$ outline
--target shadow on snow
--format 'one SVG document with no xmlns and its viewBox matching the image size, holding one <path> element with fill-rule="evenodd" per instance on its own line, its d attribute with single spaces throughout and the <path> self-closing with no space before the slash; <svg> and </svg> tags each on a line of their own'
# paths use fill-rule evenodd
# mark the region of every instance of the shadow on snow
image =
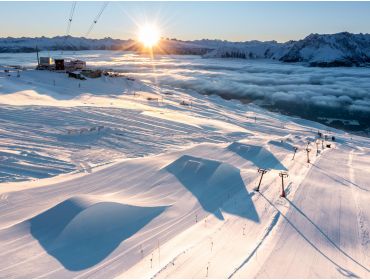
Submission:
<svg viewBox="0 0 370 280">
<path fill-rule="evenodd" d="M 219 219 L 224 220 L 221 210 L 259 223 L 259 217 L 257 213 L 250 194 L 248 193 L 241 177 L 239 169 L 231 165 L 217 161 L 194 157 L 188 155 L 184 155 L 173 162 L 164 169 L 175 176 L 181 183 L 186 188 L 196 197 L 202 208 L 208 212 L 212 213 Z M 238 197 L 243 197 L 243 203 L 236 205 L 227 202 L 231 197 L 238 193 Z"/>
<path fill-rule="evenodd" d="M 286 171 L 287 169 L 272 153 L 261 146 L 258 146 L 235 142 L 228 146 L 228 149 L 246 160 L 250 161 L 259 168 L 269 169 L 282 170 Z"/>
<path fill-rule="evenodd" d="M 103 202 L 93 203 L 84 201 L 78 198 L 71 198 L 40 214 L 30 220 L 31 233 L 48 253 L 54 257 L 67 269 L 73 271 L 77 271 L 88 268 L 97 264 L 109 255 L 120 243 L 133 235 L 146 225 L 153 219 L 164 211 L 166 207 L 141 207 L 111 202 Z"/>
</svg>

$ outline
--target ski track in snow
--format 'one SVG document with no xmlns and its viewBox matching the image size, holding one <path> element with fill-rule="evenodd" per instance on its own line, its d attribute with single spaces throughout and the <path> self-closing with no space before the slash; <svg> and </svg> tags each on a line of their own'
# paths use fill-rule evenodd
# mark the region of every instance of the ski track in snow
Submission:
<svg viewBox="0 0 370 280">
<path fill-rule="evenodd" d="M 248 262 L 256 253 L 258 249 L 259 249 L 263 242 L 268 236 L 274 228 L 278 221 L 280 216 L 280 212 L 277 212 L 273 219 L 272 219 L 271 223 L 267 229 L 266 228 L 266 232 L 260 241 L 255 248 L 246 259 L 242 262 L 240 266 L 235 269 L 232 274 L 228 276 L 228 279 L 231 279 L 244 265 L 248 263 Z"/>
</svg>

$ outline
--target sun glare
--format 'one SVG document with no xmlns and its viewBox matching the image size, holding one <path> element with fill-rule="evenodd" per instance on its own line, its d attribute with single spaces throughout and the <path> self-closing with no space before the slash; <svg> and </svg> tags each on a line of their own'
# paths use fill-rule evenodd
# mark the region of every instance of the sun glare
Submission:
<svg viewBox="0 0 370 280">
<path fill-rule="evenodd" d="M 138 36 L 139 41 L 146 47 L 150 48 L 154 46 L 158 43 L 160 39 L 160 35 L 159 31 L 157 27 L 153 25 L 145 25 L 140 28 Z"/>
</svg>

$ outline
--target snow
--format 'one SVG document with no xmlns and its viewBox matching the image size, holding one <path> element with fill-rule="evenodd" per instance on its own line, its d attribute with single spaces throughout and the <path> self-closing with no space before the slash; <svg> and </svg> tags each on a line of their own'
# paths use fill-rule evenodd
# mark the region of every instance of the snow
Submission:
<svg viewBox="0 0 370 280">
<path fill-rule="evenodd" d="M 62 73 L 26 70 L 18 77 L 0 76 L 0 118 L 2 122 L 0 144 L 0 278 L 196 278 L 370 278 L 370 248 L 370 189 L 369 184 L 370 140 L 312 122 L 267 111 L 255 105 L 223 100 L 217 96 L 208 96 L 138 80 L 133 81 L 123 77 L 103 77 L 79 82 Z M 323 148 L 315 143 L 319 132 L 336 137 L 336 142 L 326 141 L 332 148 Z M 289 172 L 284 184 L 287 197 L 281 199 L 281 171 Z M 258 167 L 270 170 L 264 175 L 259 192 L 253 191 L 260 179 Z M 307 163 L 306 146 L 310 149 L 311 164 Z M 182 100 L 191 101 L 191 106 L 180 105 Z M 293 161 L 294 146 L 299 149 Z"/>
<path fill-rule="evenodd" d="M 306 62 L 313 66 L 356 66 L 369 64 L 370 58 L 370 47 L 369 49 L 370 38 L 370 34 L 354 34 L 346 32 L 331 34 L 311 34 L 300 40 L 281 43 L 274 41 L 267 41 L 263 42 L 254 40 L 243 42 L 235 42 L 216 40 L 206 40 L 184 41 L 173 39 L 162 39 L 160 43 L 160 48 L 154 51 L 159 53 L 172 54 L 179 54 L 183 55 L 190 54 L 202 55 L 206 58 L 232 58 L 255 59 L 274 59 L 286 62 Z M 140 44 L 132 40 L 122 40 L 109 38 L 99 39 L 88 39 L 83 37 L 57 36 L 52 38 L 41 37 L 37 38 L 0 38 L 0 53 L 13 52 L 35 52 L 35 47 L 37 44 L 39 50 L 47 51 L 64 50 L 123 50 L 140 52 Z"/>
</svg>

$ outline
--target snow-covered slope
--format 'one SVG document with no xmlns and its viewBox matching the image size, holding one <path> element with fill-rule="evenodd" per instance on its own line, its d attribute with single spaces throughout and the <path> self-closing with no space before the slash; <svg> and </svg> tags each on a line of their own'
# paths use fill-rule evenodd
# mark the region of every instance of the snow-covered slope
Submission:
<svg viewBox="0 0 370 280">
<path fill-rule="evenodd" d="M 366 64 L 370 62 L 370 34 L 353 34 L 345 32 L 334 34 L 311 34 L 302 40 L 294 41 L 290 41 L 285 43 L 252 41 L 243 43 L 236 43 L 224 42 L 212 51 L 205 55 L 205 57 L 238 58 L 251 59 L 255 58 L 276 59 L 286 62 L 304 62 L 308 63 L 312 66 L 330 67 L 337 66 L 358 66 Z"/>
<path fill-rule="evenodd" d="M 341 33 L 320 35 L 318 34 L 312 34 L 301 40 L 295 43 L 285 55 L 281 57 L 281 60 L 287 62 L 308 62 L 313 66 L 344 66 L 361 65 L 366 63 L 370 63 L 370 34 L 353 34 L 346 32 Z"/>
<path fill-rule="evenodd" d="M 369 139 L 345 133 L 313 122 L 271 113 L 252 104 L 247 105 L 213 96 L 205 96 L 183 92 L 172 88 L 161 88 L 153 84 L 111 77 L 82 81 L 67 78 L 65 74 L 30 70 L 17 77 L 15 72 L 0 78 L 1 159 L 1 171 L 7 174 L 6 181 L 0 184 L 0 278 L 7 278 L 144 278 L 237 278 L 258 277 L 339 278 L 370 278 L 370 206 L 369 168 L 370 144 Z M 315 143 L 318 130 L 337 139 Z M 257 168 L 268 168 L 259 192 L 253 191 L 261 178 Z M 59 170 L 60 177 L 45 170 L 48 165 L 72 168 Z M 283 180 L 287 198 L 281 198 L 282 187 L 279 175 L 283 170 L 290 175 Z M 45 172 L 43 177 L 33 176 L 29 171 Z M 11 182 L 16 176 L 33 181 Z M 311 163 L 307 163 L 307 146 L 310 150 Z M 78 160 L 81 168 L 73 168 Z M 294 156 L 294 146 L 299 149 Z"/>
<path fill-rule="evenodd" d="M 279 59 L 288 52 L 291 46 L 292 42 L 284 43 L 278 43 L 275 41 L 270 42 L 250 41 L 251 42 L 237 43 L 233 43 L 227 42 L 222 44 L 212 51 L 207 53 L 204 57 L 234 58 L 253 59 L 263 58 L 266 59 Z"/>
</svg>

